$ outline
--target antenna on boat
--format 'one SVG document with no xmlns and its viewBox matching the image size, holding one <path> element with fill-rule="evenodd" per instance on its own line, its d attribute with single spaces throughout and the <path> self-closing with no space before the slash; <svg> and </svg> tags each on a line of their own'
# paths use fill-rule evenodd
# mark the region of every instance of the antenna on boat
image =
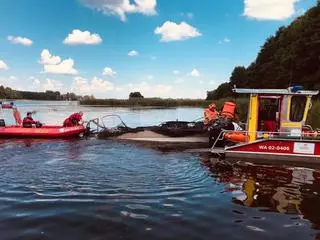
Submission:
<svg viewBox="0 0 320 240">
<path fill-rule="evenodd" d="M 232 91 L 234 95 L 235 103 L 238 103 L 236 102 L 237 100 L 237 96 L 238 96 L 235 90 L 236 90 L 236 86 L 234 83 L 233 88 L 233 90 Z"/>
</svg>

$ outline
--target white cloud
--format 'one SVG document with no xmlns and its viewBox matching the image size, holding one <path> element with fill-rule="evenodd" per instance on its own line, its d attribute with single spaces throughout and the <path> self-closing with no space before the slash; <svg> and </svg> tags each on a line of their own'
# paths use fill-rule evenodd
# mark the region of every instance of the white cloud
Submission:
<svg viewBox="0 0 320 240">
<path fill-rule="evenodd" d="M 90 91 L 90 86 L 87 80 L 87 79 L 78 76 L 74 78 L 73 81 L 71 89 L 71 91 L 76 93 L 79 94 L 91 94 Z"/>
<path fill-rule="evenodd" d="M 111 91 L 114 90 L 114 84 L 112 83 L 96 77 L 94 77 L 91 81 L 91 88 L 93 92 L 103 91 L 103 92 L 107 91 Z"/>
<path fill-rule="evenodd" d="M 17 77 L 13 76 L 9 76 L 9 80 L 13 81 L 19 79 Z"/>
<path fill-rule="evenodd" d="M 18 80 L 18 78 L 14 76 L 0 76 L 0 86 L 2 85 L 6 87 L 9 87 L 14 89 L 18 89 L 18 85 L 16 80 Z"/>
<path fill-rule="evenodd" d="M 129 52 L 128 55 L 128 56 L 132 57 L 140 55 L 138 54 L 140 53 L 134 50 L 133 50 Z"/>
<path fill-rule="evenodd" d="M 184 17 L 185 16 L 189 18 L 189 19 L 193 19 L 194 18 L 194 14 L 191 12 L 183 13 L 183 11 L 180 15 Z"/>
<path fill-rule="evenodd" d="M 295 3 L 296 3 L 301 0 L 244 0 L 244 4 L 245 6 L 243 15 L 246 16 L 250 18 L 261 20 L 283 20 L 288 18 L 294 15 L 295 13 Z"/>
<path fill-rule="evenodd" d="M 171 92 L 172 88 L 172 86 L 168 85 L 156 85 L 155 88 L 155 93 L 156 93 L 161 96 L 162 95 L 164 95 L 170 92 Z"/>
<path fill-rule="evenodd" d="M 20 44 L 26 46 L 31 46 L 33 43 L 34 42 L 30 39 L 25 37 L 17 36 L 19 37 L 9 36 L 7 37 L 8 41 L 9 41 L 13 44 Z"/>
<path fill-rule="evenodd" d="M 228 43 L 232 41 L 228 38 L 224 38 L 223 42 L 224 41 L 226 43 Z"/>
<path fill-rule="evenodd" d="M 193 19 L 194 15 L 193 13 L 189 12 L 188 14 L 187 12 L 187 17 L 191 19 Z"/>
<path fill-rule="evenodd" d="M 190 76 L 195 77 L 200 77 L 201 75 L 199 71 L 200 70 L 194 69 L 189 73 Z"/>
<path fill-rule="evenodd" d="M 29 78 L 25 78 L 21 79 L 15 76 L 5 76 L 1 77 L 0 75 L 0 85 L 2 85 L 6 87 L 9 87 L 16 90 L 25 91 L 38 91 L 40 90 L 39 87 L 34 87 L 31 79 Z"/>
<path fill-rule="evenodd" d="M 95 77 L 94 76 L 90 82 L 89 83 L 87 79 L 77 76 L 78 77 L 75 77 L 72 84 L 71 91 L 81 95 L 89 95 L 93 94 L 93 95 L 102 97 L 106 97 L 106 92 L 109 92 L 114 90 L 115 89 L 114 84 L 108 81 L 103 81 L 105 80 Z"/>
<path fill-rule="evenodd" d="M 76 29 L 75 29 L 71 32 L 73 33 L 68 34 L 68 35 L 63 42 L 64 44 L 73 45 L 78 45 L 82 44 L 87 45 L 94 45 L 99 44 L 103 41 L 102 40 L 99 34 L 95 33 L 91 33 L 88 31 L 83 31 Z"/>
<path fill-rule="evenodd" d="M 224 39 L 219 41 L 219 44 L 228 43 L 229 43 L 232 41 L 228 38 L 224 38 Z"/>
<path fill-rule="evenodd" d="M 63 83 L 60 81 L 48 78 L 46 78 L 45 82 L 41 84 L 39 80 L 38 79 L 34 79 L 34 85 L 36 85 L 40 84 L 40 89 L 43 91 L 49 90 L 54 91 L 61 91 L 63 88 Z"/>
<path fill-rule="evenodd" d="M 9 69 L 8 65 L 2 60 L 0 58 L 0 70 L 5 70 Z"/>
<path fill-rule="evenodd" d="M 178 79 L 174 80 L 174 83 L 179 84 L 179 83 L 183 83 L 184 81 L 184 79 L 182 78 L 176 78 Z"/>
<path fill-rule="evenodd" d="M 45 73 L 59 74 L 72 75 L 77 75 L 78 73 L 78 72 L 74 67 L 74 63 L 73 59 L 69 58 L 69 59 L 64 60 L 60 63 L 56 65 L 44 65 L 44 69 Z"/>
<path fill-rule="evenodd" d="M 17 78 L 16 76 L 2 77 L 0 75 L 0 84 L 13 89 L 23 91 L 38 91 L 36 92 L 49 90 L 54 91 L 66 92 L 63 84 L 61 81 L 49 78 L 45 78 L 47 79 L 41 81 L 37 78 L 33 76 L 21 78 Z"/>
<path fill-rule="evenodd" d="M 161 35 L 161 39 L 160 41 L 164 42 L 177 41 L 181 41 L 196 37 L 203 36 L 202 35 L 197 29 L 190 25 L 185 22 L 182 22 L 179 24 L 170 21 L 166 21 L 161 27 L 157 27 L 154 32 L 156 34 Z"/>
<path fill-rule="evenodd" d="M 143 83 L 135 84 L 128 84 L 125 88 L 125 90 L 126 88 L 128 93 L 137 91 L 143 93 L 141 94 L 147 97 L 169 97 L 170 94 L 172 90 L 172 86 L 170 85 L 166 85 L 162 84 L 152 85 L 146 82 L 141 82 Z"/>
<path fill-rule="evenodd" d="M 9 87 L 14 89 L 18 89 L 17 81 L 14 80 L 7 76 L 0 76 L 0 86 Z"/>
<path fill-rule="evenodd" d="M 180 71 L 179 70 L 175 70 L 174 69 L 173 74 L 176 75 L 180 74 Z"/>
<path fill-rule="evenodd" d="M 32 76 L 30 76 L 29 79 L 30 80 L 32 81 L 32 85 L 37 86 L 39 86 L 41 82 L 40 81 L 39 79 Z"/>
<path fill-rule="evenodd" d="M 113 77 L 117 74 L 113 69 L 109 67 L 105 67 L 103 73 L 103 75 L 111 77 Z"/>
<path fill-rule="evenodd" d="M 149 75 L 148 74 L 147 79 L 150 80 L 154 79 L 154 76 L 153 75 Z"/>
<path fill-rule="evenodd" d="M 156 9 L 157 1 L 155 0 L 133 0 L 135 1 L 129 0 L 80 0 L 84 5 L 102 12 L 107 15 L 115 15 L 120 17 L 121 21 L 126 21 L 127 17 L 126 14 L 129 13 L 140 13 L 144 15 L 149 16 L 155 15 L 157 14 Z"/>
<path fill-rule="evenodd" d="M 47 73 L 57 74 L 74 75 L 78 74 L 78 72 L 74 67 L 74 60 L 70 58 L 61 61 L 61 58 L 58 56 L 54 56 L 46 49 L 44 49 L 41 53 L 41 58 L 40 63 L 44 65 L 44 72 Z"/>
<path fill-rule="evenodd" d="M 44 65 L 55 65 L 60 63 L 61 62 L 61 58 L 59 56 L 55 56 L 51 55 L 51 54 L 48 49 L 43 49 L 41 53 L 41 58 L 40 63 Z"/>
<path fill-rule="evenodd" d="M 134 91 L 143 92 L 141 93 L 149 92 L 149 91 L 151 88 L 152 87 L 148 84 L 149 83 L 143 82 L 139 84 L 128 84 L 129 89 L 131 89 L 128 91 Z"/>
</svg>

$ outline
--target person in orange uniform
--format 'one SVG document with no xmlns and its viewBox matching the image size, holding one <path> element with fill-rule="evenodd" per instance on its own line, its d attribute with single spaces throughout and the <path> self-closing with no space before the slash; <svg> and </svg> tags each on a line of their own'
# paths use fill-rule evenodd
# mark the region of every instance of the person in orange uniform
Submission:
<svg viewBox="0 0 320 240">
<path fill-rule="evenodd" d="M 82 121 L 83 113 L 84 112 L 77 112 L 79 113 L 74 113 L 71 115 L 66 119 L 65 120 L 63 124 L 64 127 L 71 127 L 80 125 Z"/>
<path fill-rule="evenodd" d="M 221 117 L 225 119 L 231 120 L 231 121 L 239 119 L 238 118 L 236 107 L 236 104 L 234 102 L 228 101 L 229 102 L 225 102 L 221 112 Z"/>
<path fill-rule="evenodd" d="M 217 110 L 216 106 L 213 102 L 212 105 L 211 103 L 207 109 L 205 109 L 204 114 L 204 125 L 207 126 L 214 122 L 217 118 L 219 114 Z"/>
</svg>

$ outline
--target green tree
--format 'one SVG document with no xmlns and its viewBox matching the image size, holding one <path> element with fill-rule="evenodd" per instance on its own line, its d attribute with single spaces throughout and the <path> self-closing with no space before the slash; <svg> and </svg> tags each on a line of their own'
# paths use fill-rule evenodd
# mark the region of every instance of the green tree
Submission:
<svg viewBox="0 0 320 240">
<path fill-rule="evenodd" d="M 284 27 L 280 27 L 274 35 L 269 37 L 261 48 L 255 60 L 250 64 L 248 68 L 240 67 L 235 67 L 230 78 L 229 85 L 233 86 L 251 88 L 286 88 L 293 85 L 302 85 L 306 88 L 311 89 L 319 89 L 320 65 L 320 0 L 317 0 L 317 5 L 307 11 L 304 15 L 297 18 L 288 26 Z M 225 82 L 215 90 L 209 92 L 208 97 L 211 98 L 219 96 L 225 96 L 230 89 Z M 226 94 L 221 92 L 226 90 Z"/>
<path fill-rule="evenodd" d="M 129 99 L 136 98 L 144 98 L 142 94 L 139 92 L 131 92 L 129 95 Z"/>
<path fill-rule="evenodd" d="M 248 79 L 247 71 L 245 67 L 241 66 L 236 66 L 238 67 L 235 67 L 232 73 L 230 78 L 230 82 L 231 86 L 237 85 L 235 86 L 239 87 L 245 87 L 247 83 Z"/>
<path fill-rule="evenodd" d="M 218 99 L 230 97 L 232 94 L 232 87 L 230 83 L 226 82 L 226 83 L 221 84 L 216 90 L 207 92 L 207 96 L 206 100 L 216 100 Z"/>
</svg>

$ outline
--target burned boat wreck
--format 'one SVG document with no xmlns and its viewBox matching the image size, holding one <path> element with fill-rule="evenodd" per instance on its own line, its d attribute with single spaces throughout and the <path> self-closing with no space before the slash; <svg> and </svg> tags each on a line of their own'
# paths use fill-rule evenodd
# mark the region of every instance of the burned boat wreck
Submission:
<svg viewBox="0 0 320 240">
<path fill-rule="evenodd" d="M 121 141 L 133 142 L 164 150 L 182 150 L 192 148 L 209 148 L 209 135 L 208 131 L 204 126 L 202 121 L 172 121 L 164 122 L 158 125 L 152 126 L 136 127 L 132 128 L 127 126 L 118 115 L 108 115 L 98 119 L 91 120 L 88 124 L 87 127 L 91 133 L 95 134 L 97 138 L 104 139 L 109 139 Z M 121 123 L 114 127 L 106 127 L 109 117 L 117 117 Z"/>
<path fill-rule="evenodd" d="M 161 150 L 183 150 L 204 148 L 209 149 L 215 140 L 223 130 L 235 130 L 234 123 L 220 119 L 216 120 L 212 125 L 208 127 L 204 125 L 203 121 L 198 120 L 194 121 L 167 121 L 155 126 L 129 127 L 123 121 L 120 116 L 112 114 L 113 115 L 107 115 L 101 118 L 94 119 L 88 122 L 87 126 L 88 132 L 94 134 L 97 138 L 131 142 L 150 147 L 154 147 Z M 109 123 L 108 118 L 118 118 L 119 123 L 114 127 L 108 127 Z M 217 145 L 226 143 L 223 141 L 219 141 Z"/>
</svg>

